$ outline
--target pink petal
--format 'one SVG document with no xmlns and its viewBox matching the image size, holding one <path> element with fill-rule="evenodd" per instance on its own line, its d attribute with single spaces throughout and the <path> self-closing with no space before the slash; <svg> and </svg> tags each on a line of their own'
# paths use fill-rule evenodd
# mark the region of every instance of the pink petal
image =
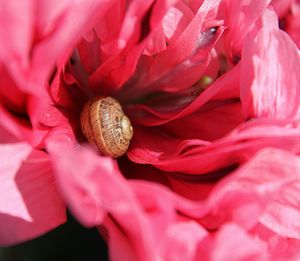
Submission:
<svg viewBox="0 0 300 261">
<path fill-rule="evenodd" d="M 130 106 L 127 109 L 131 119 L 140 125 L 151 126 L 161 125 L 194 113 L 211 100 L 219 100 L 234 99 L 239 97 L 240 66 L 238 65 L 227 73 L 220 77 L 206 89 L 196 97 L 190 91 L 186 91 L 177 93 L 173 96 L 170 94 L 166 95 L 166 99 L 162 100 L 149 106 L 139 104 Z M 159 103 L 159 106 L 155 105 Z"/>
<path fill-rule="evenodd" d="M 8 112 L 5 108 L 4 109 L 0 103 L 0 116 L 1 120 L 0 125 L 0 129 L 8 133 L 10 133 L 11 136 L 15 137 L 16 141 L 19 140 L 30 140 L 31 133 L 29 124 L 23 119 L 22 119 L 15 117 Z M 5 143 L 9 142 L 4 139 L 3 142 Z"/>
<path fill-rule="evenodd" d="M 272 0 L 232 0 L 227 0 L 227 12 L 224 18 L 225 19 L 225 23 L 228 27 L 226 37 L 227 53 L 232 57 L 239 55 L 246 38 L 248 34 L 254 26 L 256 20 L 258 20 L 271 1 Z"/>
<path fill-rule="evenodd" d="M 188 5 L 182 1 L 178 1 L 175 5 L 169 8 L 166 14 L 163 19 L 163 25 L 162 23 L 164 33 L 166 38 L 168 41 L 168 43 L 172 42 L 172 39 L 177 39 L 194 17 L 194 13 Z"/>
<path fill-rule="evenodd" d="M 100 225 L 103 221 L 107 225 L 113 241 L 111 247 L 112 255 L 120 257 L 121 253 L 114 249 L 119 247 L 126 252 L 127 245 L 130 243 L 133 250 L 132 254 L 140 259 L 146 256 L 150 259 L 156 254 L 150 251 L 155 250 L 152 246 L 154 242 L 151 233 L 148 222 L 145 217 L 131 190 L 122 176 L 121 176 L 115 163 L 111 158 L 100 157 L 88 149 L 84 148 L 79 148 L 75 149 L 53 141 L 48 145 L 52 155 L 52 160 L 56 171 L 56 175 L 62 192 L 72 211 L 77 218 L 86 226 L 95 226 Z M 126 238 L 120 231 L 125 231 Z M 117 223 L 118 229 L 114 228 Z M 122 230 L 118 230 L 121 226 Z"/>
<path fill-rule="evenodd" d="M 281 17 L 286 14 L 289 10 L 294 0 L 272 0 L 270 4 L 274 9 L 275 10 L 279 17 Z"/>
<path fill-rule="evenodd" d="M 292 260 L 294 261 L 299 260 L 300 239 L 297 239 L 287 237 L 283 237 L 278 234 L 275 232 L 267 228 L 263 225 L 259 224 L 251 231 L 254 236 L 255 236 L 266 243 L 268 247 L 268 251 L 270 255 L 270 259 L 273 260 Z"/>
<path fill-rule="evenodd" d="M 19 89 L 16 83 L 9 73 L 5 67 L 0 65 L 0 76 L 1 74 L 0 83 L 0 98 L 1 104 L 12 110 L 16 112 L 23 113 L 26 109 L 26 101 L 27 95 Z"/>
<path fill-rule="evenodd" d="M 100 85 L 105 87 L 105 89 L 102 87 L 101 91 L 109 94 L 121 88 L 121 87 L 133 74 L 139 59 L 147 43 L 146 39 L 150 39 L 154 31 L 158 26 L 166 10 L 174 1 L 172 0 L 161 0 L 156 2 L 132 1 L 127 8 L 120 30 L 116 38 L 112 41 L 110 41 L 108 46 L 101 46 L 108 55 L 97 69 L 90 77 L 89 84 L 93 91 L 97 94 Z M 109 13 L 112 17 L 104 17 L 104 20 L 100 23 L 108 23 L 111 19 L 114 20 L 115 11 Z M 145 36 L 143 36 L 143 30 L 145 29 L 140 27 L 145 18 L 149 32 L 147 31 Z M 116 22 L 118 24 L 118 18 Z"/>
<path fill-rule="evenodd" d="M 267 249 L 266 245 L 264 243 L 249 236 L 245 231 L 235 224 L 230 223 L 221 228 L 221 230 L 217 232 L 215 236 L 209 243 L 203 244 L 199 247 L 198 258 L 202 260 L 223 261 L 230 260 L 234 261 L 257 260 L 268 260 Z"/>
<path fill-rule="evenodd" d="M 0 31 L 0 59 L 2 63 L 8 62 L 9 70 L 12 75 L 16 77 L 20 74 L 23 69 L 28 67 L 30 62 L 29 59 L 29 55 L 31 47 L 31 42 L 34 34 L 33 30 L 34 14 L 34 6 L 33 1 L 1 1 L 0 16 L 0 22 L 2 25 Z"/>
<path fill-rule="evenodd" d="M 24 91 L 43 95 L 45 89 L 43 89 L 48 77 L 56 64 L 61 68 L 71 53 L 82 32 L 88 29 L 91 18 L 103 11 L 109 6 L 109 2 L 100 0 L 96 1 L 69 1 L 65 0 L 61 1 L 21 1 L 15 0 L 13 1 L 1 1 L 0 17 L 0 21 L 2 25 L 0 32 L 0 60 L 7 66 L 9 71 L 14 77 L 20 88 Z"/>
<path fill-rule="evenodd" d="M 245 113 L 251 117 L 264 117 L 280 119 L 295 119 L 299 117 L 300 91 L 299 86 L 300 74 L 294 69 L 300 67 L 300 62 L 298 50 L 296 46 L 284 32 L 276 28 L 277 23 L 277 18 L 272 11 L 266 11 L 264 18 L 264 27 L 258 33 L 253 41 L 247 41 L 242 56 L 241 98 L 243 103 Z"/>
<path fill-rule="evenodd" d="M 291 15 L 290 13 L 287 17 L 287 26 L 286 30 L 289 34 L 293 40 L 296 44 L 299 49 L 300 47 L 300 37 L 299 33 L 300 29 L 300 5 L 299 1 L 294 1 L 294 2 L 291 9 Z"/>
<path fill-rule="evenodd" d="M 144 181 L 126 181 L 120 174 L 114 163 L 111 159 L 100 157 L 85 148 L 67 148 L 56 143 L 49 144 L 61 189 L 72 211 L 82 223 L 89 226 L 102 224 L 108 233 L 107 239 L 110 246 L 110 256 L 112 260 L 119 260 L 123 256 L 123 260 L 131 260 L 137 258 L 144 260 L 160 257 L 165 260 L 178 255 L 184 258 L 191 259 L 201 254 L 204 260 L 225 260 L 230 256 L 234 260 L 246 260 L 246 258 L 265 258 L 267 243 L 253 238 L 254 234 L 247 234 L 247 230 L 255 228 L 263 216 L 272 214 L 268 207 L 274 205 L 274 199 L 280 198 L 285 205 L 290 203 L 281 196 L 281 189 L 290 186 L 295 180 L 294 174 L 289 171 L 293 166 L 287 168 L 283 174 L 281 166 L 286 162 L 285 157 L 291 158 L 291 154 L 283 151 L 270 149 L 257 154 L 252 160 L 220 183 L 212 190 L 208 199 L 196 204 L 182 198 L 158 184 Z M 215 236 L 209 236 L 205 229 L 220 229 Z M 281 219 L 282 232 L 289 228 Z M 226 225 L 227 222 L 236 223 L 231 225 Z M 237 245 L 239 250 L 232 251 Z M 299 162 L 298 157 L 292 156 Z M 195 219 L 203 225 L 196 223 Z"/>
<path fill-rule="evenodd" d="M 199 79 L 205 70 L 208 64 L 210 58 L 209 54 L 215 43 L 222 33 L 224 29 L 221 21 L 214 20 L 218 9 L 219 1 L 215 1 L 212 5 L 209 1 L 204 1 L 198 11 L 185 29 L 176 40 L 175 40 L 163 51 L 155 56 L 154 60 L 152 56 L 144 56 L 140 61 L 135 75 L 133 76 L 131 85 L 124 89 L 123 95 L 129 99 L 135 99 L 141 96 L 158 91 L 162 91 L 175 92 L 189 87 Z M 209 25 L 204 25 L 204 20 L 212 20 Z M 210 30 L 215 27 L 220 27 L 219 30 Z M 187 77 L 180 77 L 184 74 Z"/>
<path fill-rule="evenodd" d="M 0 244 L 7 245 L 24 241 L 40 235 L 52 229 L 65 222 L 65 206 L 56 189 L 55 181 L 52 175 L 52 169 L 47 156 L 44 152 L 33 150 L 32 147 L 25 143 L 17 143 L 13 144 L 2 144 L 0 147 L 0 152 L 2 159 L 0 165 L 1 181 L 0 183 L 2 194 L 0 202 Z"/>
<path fill-rule="evenodd" d="M 218 184 L 211 193 L 208 204 L 214 206 L 214 212 L 202 219 L 205 224 L 212 224 L 212 218 L 219 217 L 219 221 L 223 222 L 229 218 L 240 224 L 242 226 L 249 229 L 259 222 L 270 230 L 283 237 L 288 237 L 300 240 L 299 197 L 300 191 L 298 187 L 300 178 L 300 158 L 290 153 L 281 150 L 271 149 L 265 149 L 260 152 L 250 161 L 230 176 Z"/>
<path fill-rule="evenodd" d="M 168 261 L 177 260 L 196 260 L 198 246 L 201 242 L 201 240 L 207 236 L 208 232 L 200 226 L 194 221 L 185 221 L 183 222 L 178 222 L 173 224 L 169 226 L 168 230 L 166 231 L 166 235 L 162 243 L 162 252 L 163 260 L 170 260 Z"/>
<path fill-rule="evenodd" d="M 290 126 L 283 122 L 278 122 L 265 119 L 263 120 L 255 120 L 247 122 L 241 125 L 227 135 L 218 140 L 211 142 L 199 139 L 191 139 L 183 140 L 173 135 L 164 132 L 157 128 L 143 128 L 135 126 L 135 135 L 130 148 L 127 154 L 132 161 L 142 164 L 151 164 L 165 171 L 178 172 L 195 175 L 203 174 L 226 167 L 242 163 L 246 161 L 259 150 L 266 147 L 275 147 L 294 152 L 300 152 L 299 133 L 297 127 Z"/>
<path fill-rule="evenodd" d="M 165 131 L 183 139 L 200 139 L 208 141 L 219 139 L 223 137 L 239 125 L 244 122 L 244 115 L 242 114 L 241 105 L 239 101 L 234 100 L 232 101 L 224 101 L 214 102 L 208 103 L 196 112 L 185 117 L 170 122 L 163 125 L 162 128 Z"/>
</svg>

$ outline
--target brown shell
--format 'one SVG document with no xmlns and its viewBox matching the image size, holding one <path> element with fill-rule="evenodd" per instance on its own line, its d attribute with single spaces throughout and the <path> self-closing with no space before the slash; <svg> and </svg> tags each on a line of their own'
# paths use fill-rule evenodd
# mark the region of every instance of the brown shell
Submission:
<svg viewBox="0 0 300 261">
<path fill-rule="evenodd" d="M 129 120 L 124 113 L 118 101 L 111 97 L 99 97 L 89 101 L 84 107 L 81 113 L 81 127 L 83 132 L 89 143 L 95 145 L 99 150 L 99 151 L 105 155 L 111 156 L 115 158 L 121 156 L 127 152 L 133 134 L 133 130 Z"/>
</svg>

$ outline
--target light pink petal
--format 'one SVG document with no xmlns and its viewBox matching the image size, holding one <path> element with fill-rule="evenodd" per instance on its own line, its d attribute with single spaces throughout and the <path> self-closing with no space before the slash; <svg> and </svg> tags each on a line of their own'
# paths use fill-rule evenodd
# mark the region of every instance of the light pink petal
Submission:
<svg viewBox="0 0 300 261">
<path fill-rule="evenodd" d="M 175 260 L 180 257 L 183 260 L 192 260 L 196 256 L 198 244 L 208 233 L 202 226 L 188 216 L 189 211 L 193 212 L 194 214 L 202 210 L 201 207 L 187 200 L 180 197 L 176 194 L 162 186 L 151 182 L 139 181 L 133 181 L 129 183 L 134 190 L 139 202 L 143 208 L 145 214 L 151 225 L 151 232 L 155 239 L 156 247 L 159 251 L 159 256 L 164 260 Z"/>
<path fill-rule="evenodd" d="M 201 244 L 202 239 L 207 236 L 208 232 L 200 226 L 194 221 L 185 221 L 181 222 L 178 222 L 170 225 L 167 231 L 166 230 L 166 235 L 163 241 L 161 246 L 162 252 L 161 254 L 164 260 L 168 261 L 183 260 L 197 260 L 197 255 L 198 245 Z"/>
<path fill-rule="evenodd" d="M 0 245 L 7 245 L 24 241 L 40 235 L 52 229 L 65 222 L 65 206 L 56 189 L 56 184 L 52 172 L 51 166 L 47 156 L 44 152 L 33 150 L 31 146 L 25 143 L 16 143 L 12 144 L 1 144 L 0 147 L 1 160 L 0 165 L 0 185 L 2 193 L 0 201 Z"/>
<path fill-rule="evenodd" d="M 233 223 L 230 223 L 223 226 L 209 242 L 206 242 L 199 246 L 198 259 L 204 260 L 215 261 L 225 261 L 230 260 L 235 261 L 268 260 L 267 246 L 263 242 L 256 239 L 250 236 L 240 227 Z"/>
<path fill-rule="evenodd" d="M 241 226 L 248 229 L 253 228 L 256 224 L 260 223 L 270 230 L 283 237 L 288 237 L 300 240 L 300 208 L 299 191 L 300 177 L 300 158 L 290 153 L 281 150 L 273 149 L 265 149 L 260 152 L 250 161 L 230 176 L 219 183 L 212 191 L 208 203 L 215 210 L 200 221 L 206 226 L 213 225 L 212 219 L 217 220 L 216 226 L 227 220 L 233 220 Z"/>
<path fill-rule="evenodd" d="M 145 217 L 143 212 L 132 191 L 128 186 L 126 181 L 120 174 L 115 162 L 111 158 L 101 157 L 90 150 L 85 148 L 77 148 L 67 147 L 62 143 L 55 141 L 48 141 L 48 147 L 52 155 L 52 159 L 58 181 L 60 188 L 74 215 L 86 226 L 97 226 L 104 222 L 112 236 L 112 242 L 111 249 L 113 257 L 120 257 L 121 252 L 116 252 L 119 247 L 127 252 L 129 242 L 134 252 L 128 257 L 134 256 L 140 260 L 144 257 L 149 257 L 149 261 L 155 254 L 153 246 L 154 242 L 148 221 Z M 123 233 L 119 234 L 122 230 L 126 234 L 125 239 Z M 119 229 L 114 229 L 115 224 Z"/>
<path fill-rule="evenodd" d="M 288 35 L 274 26 L 278 23 L 275 14 L 270 11 L 266 11 L 264 18 L 264 27 L 258 33 L 253 42 L 250 38 L 243 51 L 242 58 L 241 96 L 245 113 L 250 117 L 264 117 L 280 119 L 298 119 L 300 115 L 299 105 L 300 103 L 300 90 L 299 85 L 300 79 L 300 75 L 295 68 L 300 68 L 300 59 L 297 47 Z"/>
</svg>

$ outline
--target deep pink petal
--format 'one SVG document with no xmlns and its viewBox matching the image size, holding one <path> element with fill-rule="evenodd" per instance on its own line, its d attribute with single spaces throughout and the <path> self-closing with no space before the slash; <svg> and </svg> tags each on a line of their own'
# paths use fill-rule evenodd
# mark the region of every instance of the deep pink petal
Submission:
<svg viewBox="0 0 300 261">
<path fill-rule="evenodd" d="M 174 136 L 179 137 L 183 139 L 200 139 L 208 141 L 219 139 L 223 137 L 239 125 L 244 122 L 245 119 L 241 109 L 241 103 L 237 100 L 226 100 L 224 101 L 217 101 L 208 103 L 196 112 L 185 117 L 170 122 L 162 125 L 162 129 L 169 133 L 173 134 Z"/>
<path fill-rule="evenodd" d="M 289 126 L 287 123 L 281 122 L 266 120 L 255 120 L 247 122 L 241 125 L 227 135 L 216 141 L 210 142 L 200 139 L 191 139 L 183 140 L 162 131 L 157 128 L 147 128 L 135 127 L 135 135 L 128 153 L 128 157 L 134 162 L 142 164 L 151 164 L 165 171 L 178 172 L 189 174 L 202 174 L 222 168 L 242 163 L 246 161 L 259 150 L 266 147 L 275 147 L 294 152 L 299 152 L 300 148 L 299 137 L 299 131 L 296 126 Z"/>
<path fill-rule="evenodd" d="M 207 88 L 199 93 L 199 96 L 195 98 L 193 93 L 194 89 L 177 93 L 172 96 L 172 94 L 165 95 L 165 98 L 153 103 L 150 102 L 151 107 L 143 104 L 129 106 L 127 109 L 131 119 L 138 124 L 148 126 L 152 126 L 161 125 L 174 120 L 182 118 L 195 112 L 211 100 L 229 100 L 238 98 L 239 94 L 240 66 L 238 65 L 219 78 Z M 196 91 L 200 91 L 197 88 Z"/>
<path fill-rule="evenodd" d="M 155 59 L 151 56 L 146 56 L 142 57 L 138 65 L 136 72 L 131 81 L 131 84 L 126 87 L 122 95 L 130 99 L 134 99 L 158 91 L 163 91 L 174 92 L 189 87 L 199 79 L 206 68 L 210 58 L 209 54 L 215 43 L 224 30 L 222 26 L 222 21 L 214 20 L 216 16 L 219 0 L 212 4 L 208 1 L 204 1 L 192 20 L 178 38 L 163 51 L 155 55 Z M 210 24 L 204 25 L 205 19 L 210 20 Z M 216 27 L 220 27 L 219 30 L 210 30 Z M 184 74 L 187 77 L 180 77 Z"/>
<path fill-rule="evenodd" d="M 31 146 L 25 143 L 17 143 L 13 144 L 2 144 L 0 147 L 1 158 L 0 169 L 0 183 L 2 194 L 0 202 L 0 244 L 5 245 L 21 242 L 40 235 L 52 229 L 65 222 L 65 206 L 56 189 L 56 184 L 52 172 L 51 166 L 47 156 L 44 152 L 33 150 Z"/>
<path fill-rule="evenodd" d="M 300 33 L 299 35 L 300 27 L 300 5 L 299 1 L 294 1 L 293 5 L 291 9 L 291 13 L 287 16 L 287 26 L 286 30 L 289 34 L 296 44 L 299 49 L 300 47 Z"/>
<path fill-rule="evenodd" d="M 270 4 L 270 6 L 272 6 L 280 18 L 281 17 L 284 15 L 286 15 L 290 8 L 292 4 L 293 1 L 294 3 L 294 0 L 272 0 Z"/>
<path fill-rule="evenodd" d="M 101 92 L 106 94 L 110 94 L 121 88 L 124 83 L 132 76 L 136 68 L 139 59 L 147 43 L 146 39 L 150 39 L 152 34 L 158 26 L 163 16 L 167 9 L 174 1 L 172 0 L 161 0 L 156 2 L 150 1 L 132 1 L 127 8 L 120 30 L 116 38 L 111 41 L 108 46 L 101 46 L 102 50 L 104 47 L 107 54 L 102 63 L 93 74 L 89 77 L 89 87 L 97 94 L 99 94 L 99 86 L 102 85 Z M 111 15 L 110 19 L 114 19 L 114 11 L 109 13 Z M 146 28 L 142 28 L 141 24 L 145 23 Z M 107 23 L 104 19 L 101 23 Z"/>
</svg>

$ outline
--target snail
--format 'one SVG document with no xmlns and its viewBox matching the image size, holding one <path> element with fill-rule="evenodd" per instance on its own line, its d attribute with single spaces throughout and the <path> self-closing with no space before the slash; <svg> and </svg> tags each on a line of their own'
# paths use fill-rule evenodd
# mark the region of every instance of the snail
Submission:
<svg viewBox="0 0 300 261">
<path fill-rule="evenodd" d="M 102 154 L 116 158 L 124 155 L 127 151 L 133 135 L 133 130 L 129 118 L 125 115 L 119 102 L 111 97 L 98 97 L 91 100 L 85 104 L 81 113 L 81 127 L 84 135 L 90 144 L 92 144 L 96 146 Z"/>
</svg>

